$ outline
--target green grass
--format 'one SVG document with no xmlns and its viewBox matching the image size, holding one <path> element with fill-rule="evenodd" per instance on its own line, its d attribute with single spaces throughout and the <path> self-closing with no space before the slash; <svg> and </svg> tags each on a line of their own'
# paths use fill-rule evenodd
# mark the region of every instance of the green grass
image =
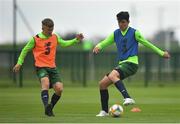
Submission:
<svg viewBox="0 0 180 124">
<path fill-rule="evenodd" d="M 106 117 L 102 118 L 96 117 L 94 116 L 100 111 L 99 96 L 99 92 L 97 87 L 87 87 L 89 88 L 75 87 L 71 88 L 69 87 L 65 87 L 61 100 L 55 108 L 54 112 L 56 116 L 54 117 L 45 117 L 44 112 L 40 97 L 40 88 L 0 88 L 0 122 L 14 122 L 18 123 L 22 122 L 27 123 L 32 122 L 37 123 L 41 122 L 42 123 L 48 122 L 49 123 L 57 122 L 55 123 L 121 123 L 119 122 L 126 123 L 135 123 L 149 122 L 154 123 L 152 122 L 163 123 L 169 123 L 180 122 L 180 97 L 179 86 L 175 87 L 150 87 L 146 88 L 142 87 L 128 87 L 130 93 L 137 102 L 137 106 L 141 108 L 142 112 L 137 113 L 133 113 L 129 110 L 131 110 L 132 106 L 124 107 L 125 112 L 123 116 L 119 118 Z M 117 103 L 123 103 L 122 98 L 114 87 L 109 88 L 110 97 L 109 101 L 110 105 Z M 54 92 L 50 92 L 51 94 Z"/>
</svg>

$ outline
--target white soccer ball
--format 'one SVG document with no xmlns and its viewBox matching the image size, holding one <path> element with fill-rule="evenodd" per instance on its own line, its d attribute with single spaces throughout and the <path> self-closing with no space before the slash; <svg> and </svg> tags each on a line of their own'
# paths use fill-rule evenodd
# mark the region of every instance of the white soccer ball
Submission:
<svg viewBox="0 0 180 124">
<path fill-rule="evenodd" d="M 110 107 L 109 112 L 109 114 L 113 117 L 118 117 L 122 116 L 123 112 L 123 107 L 122 106 L 118 104 L 114 104 L 114 105 Z"/>
</svg>

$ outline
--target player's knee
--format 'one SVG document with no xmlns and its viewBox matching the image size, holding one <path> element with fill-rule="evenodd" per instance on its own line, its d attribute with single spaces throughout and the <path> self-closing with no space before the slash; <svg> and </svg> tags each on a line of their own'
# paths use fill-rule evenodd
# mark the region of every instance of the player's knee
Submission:
<svg viewBox="0 0 180 124">
<path fill-rule="evenodd" d="M 59 86 L 59 88 L 58 86 L 56 90 L 59 92 L 63 92 L 63 87 Z"/>
<path fill-rule="evenodd" d="M 41 78 L 41 83 L 42 89 L 49 89 L 49 81 L 47 77 L 43 77 L 45 78 Z"/>
<path fill-rule="evenodd" d="M 45 83 L 41 83 L 42 90 L 48 90 L 49 88 L 49 82 L 43 82 Z"/>
<path fill-rule="evenodd" d="M 108 78 L 112 81 L 113 81 L 115 77 L 111 72 L 108 76 Z"/>
<path fill-rule="evenodd" d="M 102 89 L 106 89 L 107 88 L 104 82 L 103 81 L 99 81 L 99 88 Z"/>
<path fill-rule="evenodd" d="M 112 74 L 112 73 L 108 75 L 109 80 L 110 80 L 115 83 L 116 81 L 120 79 L 116 74 Z"/>
<path fill-rule="evenodd" d="M 57 94 L 61 94 L 63 91 L 63 85 L 56 85 L 55 87 L 55 91 Z"/>
</svg>

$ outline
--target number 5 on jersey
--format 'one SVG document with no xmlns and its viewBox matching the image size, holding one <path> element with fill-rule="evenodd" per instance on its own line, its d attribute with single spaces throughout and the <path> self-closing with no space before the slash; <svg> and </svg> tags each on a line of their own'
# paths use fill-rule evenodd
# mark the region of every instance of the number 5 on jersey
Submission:
<svg viewBox="0 0 180 124">
<path fill-rule="evenodd" d="M 50 54 L 50 50 L 51 42 L 47 42 L 46 44 L 45 42 L 45 55 L 49 55 Z"/>
</svg>

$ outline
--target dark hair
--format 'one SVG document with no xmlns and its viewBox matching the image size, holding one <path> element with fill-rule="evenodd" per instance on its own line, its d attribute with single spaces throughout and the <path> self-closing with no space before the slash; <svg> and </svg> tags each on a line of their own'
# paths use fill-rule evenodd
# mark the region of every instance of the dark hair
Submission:
<svg viewBox="0 0 180 124">
<path fill-rule="evenodd" d="M 129 13 L 126 11 L 123 11 L 119 12 L 116 16 L 118 21 L 120 22 L 120 21 L 125 19 L 125 20 L 129 21 Z"/>
<path fill-rule="evenodd" d="M 42 25 L 44 25 L 48 27 L 53 27 L 54 25 L 54 21 L 53 23 L 52 19 L 48 18 L 44 18 L 46 19 L 42 20 Z"/>
</svg>

